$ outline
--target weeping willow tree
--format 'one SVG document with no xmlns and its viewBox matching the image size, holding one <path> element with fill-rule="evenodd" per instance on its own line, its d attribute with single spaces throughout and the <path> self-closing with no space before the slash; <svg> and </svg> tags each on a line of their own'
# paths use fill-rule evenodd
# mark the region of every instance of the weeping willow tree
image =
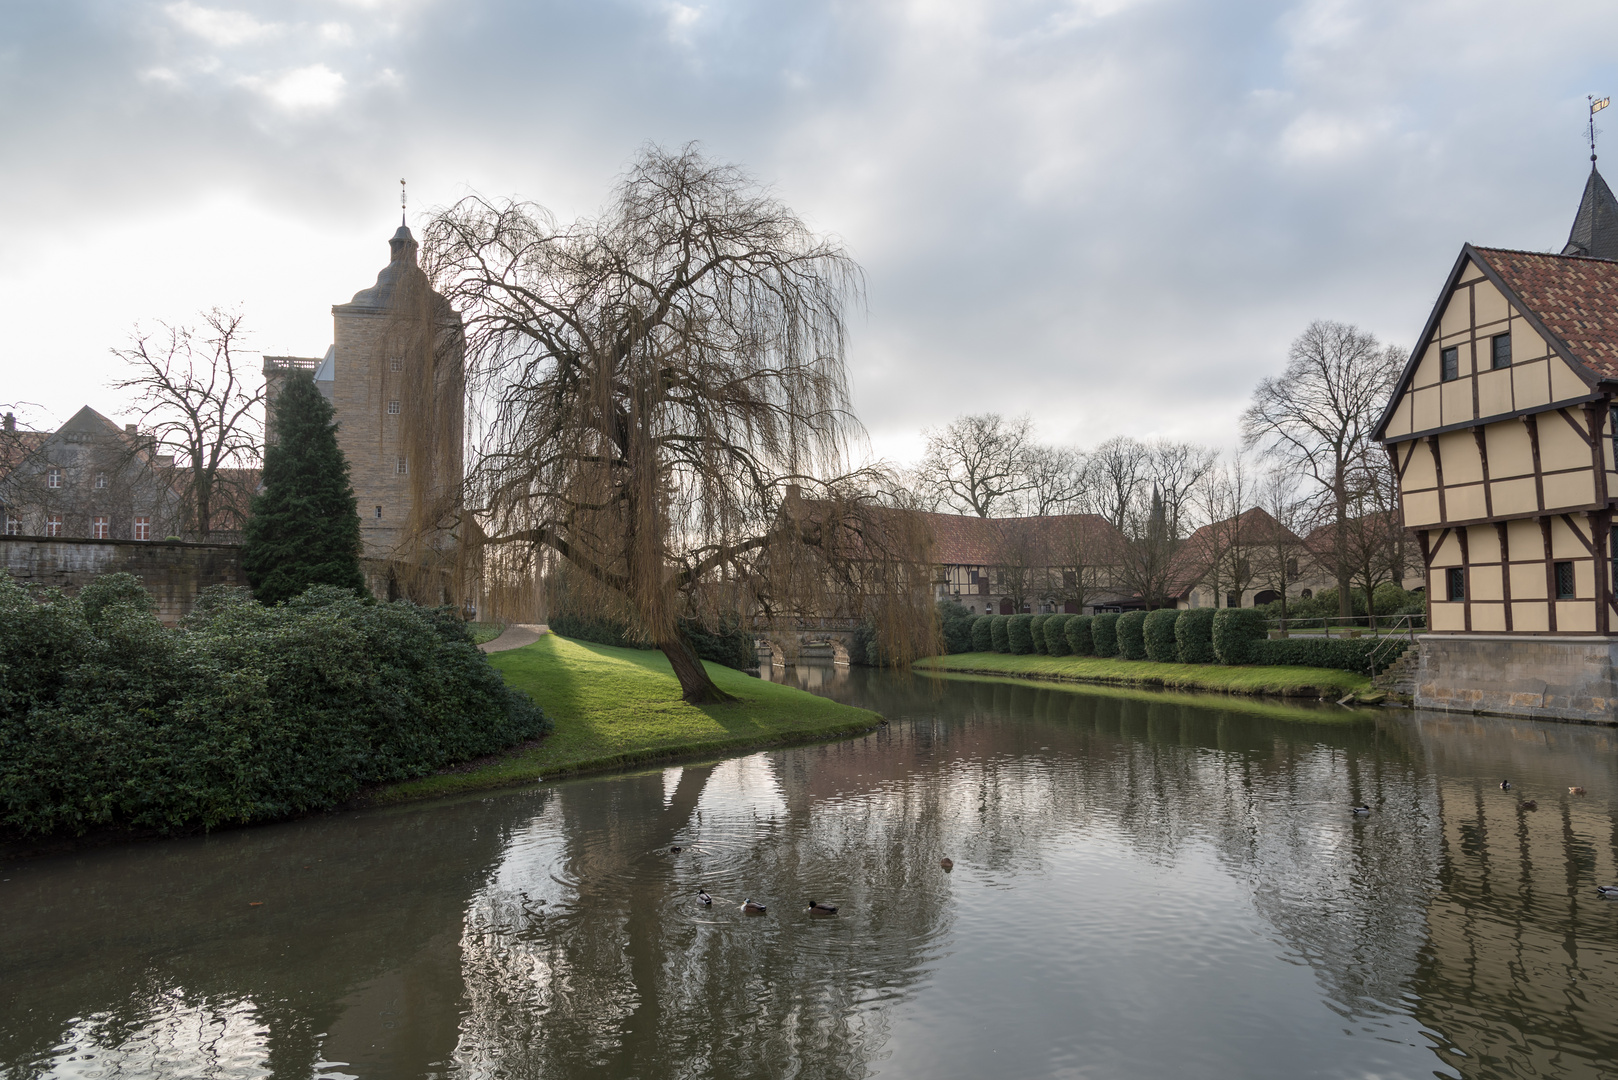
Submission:
<svg viewBox="0 0 1618 1080">
<path fill-rule="evenodd" d="M 889 655 L 901 660 L 926 643 L 934 622 L 926 594 L 926 538 L 880 501 L 877 473 L 848 466 L 850 444 L 860 434 L 847 393 L 845 309 L 861 297 L 861 271 L 837 241 L 815 235 L 795 214 L 733 166 L 712 163 L 691 146 L 677 152 L 646 148 L 623 178 L 603 215 L 564 226 L 535 204 L 470 197 L 435 215 L 423 235 L 423 266 L 448 304 L 460 313 L 477 442 L 467 482 L 469 526 L 462 529 L 490 579 L 554 559 L 566 566 L 570 603 L 624 623 L 665 652 L 689 702 L 722 701 L 680 625 L 685 618 L 708 622 L 725 613 L 776 620 L 830 612 L 877 620 L 887 631 Z"/>
</svg>

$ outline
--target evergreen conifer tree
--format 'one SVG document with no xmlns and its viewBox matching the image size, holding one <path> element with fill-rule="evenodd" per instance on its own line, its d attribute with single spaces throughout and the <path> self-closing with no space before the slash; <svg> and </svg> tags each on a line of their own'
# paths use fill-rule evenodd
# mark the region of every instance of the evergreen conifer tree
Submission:
<svg viewBox="0 0 1618 1080">
<path fill-rule="evenodd" d="M 311 376 L 302 372 L 289 375 L 275 400 L 271 421 L 274 437 L 266 450 L 262 492 L 254 498 L 246 529 L 242 561 L 255 597 L 264 604 L 274 604 L 299 595 L 314 584 L 326 584 L 351 589 L 361 596 L 369 596 L 358 564 L 361 549 L 360 526 L 348 465 L 338 445 L 333 408 L 320 393 Z"/>
</svg>

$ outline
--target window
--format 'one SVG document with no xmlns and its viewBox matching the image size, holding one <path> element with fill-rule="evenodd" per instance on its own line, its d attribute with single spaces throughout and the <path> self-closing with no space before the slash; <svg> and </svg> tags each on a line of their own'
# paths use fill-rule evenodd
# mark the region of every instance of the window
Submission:
<svg viewBox="0 0 1618 1080">
<path fill-rule="evenodd" d="M 375 505 L 375 518 L 381 519 L 383 515 L 383 509 L 382 505 Z"/>
<path fill-rule="evenodd" d="M 110 534 L 109 523 L 109 518 L 106 516 L 99 515 L 92 518 L 92 535 L 94 539 L 108 539 Z"/>
<path fill-rule="evenodd" d="M 1306 588 L 1300 591 L 1300 599 L 1312 599 L 1312 589 Z"/>
<path fill-rule="evenodd" d="M 1241 593 L 1236 591 L 1229 591 L 1226 598 L 1228 608 L 1237 608 L 1241 607 Z"/>
<path fill-rule="evenodd" d="M 1452 381 L 1458 378 L 1458 347 L 1450 347 L 1442 350 L 1441 355 L 1441 381 Z"/>
<path fill-rule="evenodd" d="M 396 459 L 396 475 L 404 475 L 408 474 L 408 465 L 407 458 L 399 455 Z"/>
<path fill-rule="evenodd" d="M 970 585 L 978 585 L 980 580 L 979 570 L 973 569 L 968 571 L 968 579 Z"/>
<path fill-rule="evenodd" d="M 1511 339 L 1509 334 L 1500 334 L 1491 337 L 1491 368 L 1498 369 L 1509 367 L 1511 363 Z"/>
<path fill-rule="evenodd" d="M 134 539 L 138 541 L 147 541 L 151 539 L 151 520 L 149 516 L 136 516 L 134 520 Z"/>
<path fill-rule="evenodd" d="M 1554 573 L 1557 600 L 1570 599 L 1575 598 L 1575 583 L 1573 562 L 1569 561 L 1559 561 L 1554 563 Z"/>
<path fill-rule="evenodd" d="M 107 488 L 107 478 L 105 474 L 97 474 L 94 483 L 94 487 L 98 490 Z"/>
<path fill-rule="evenodd" d="M 1611 433 L 1611 438 L 1615 460 L 1618 460 L 1618 406 L 1613 407 L 1609 407 L 1609 422 Z"/>
<path fill-rule="evenodd" d="M 1072 570 L 1063 570 L 1062 575 L 1063 588 L 1070 590 L 1076 588 L 1077 582 L 1076 572 Z"/>
<path fill-rule="evenodd" d="M 1286 561 L 1286 568 L 1285 573 L 1288 578 L 1296 578 L 1298 574 L 1298 561 L 1296 557 L 1289 557 Z"/>
<path fill-rule="evenodd" d="M 5 518 L 5 534 L 9 536 L 21 535 L 22 531 L 22 520 L 7 514 Z"/>
<path fill-rule="evenodd" d="M 1457 567 L 1446 568 L 1446 596 L 1449 601 L 1465 601 L 1465 573 L 1463 568 Z"/>
<path fill-rule="evenodd" d="M 402 370 L 403 363 L 401 358 L 394 357 L 390 359 L 389 363 L 391 371 L 397 372 Z"/>
<path fill-rule="evenodd" d="M 387 413 L 390 415 L 397 415 L 401 412 L 399 400 L 390 400 L 387 405 Z"/>
<path fill-rule="evenodd" d="M 62 536 L 63 521 L 62 516 L 58 514 L 48 516 L 46 522 L 46 536 Z"/>
<path fill-rule="evenodd" d="M 52 467 L 47 473 L 47 487 L 53 489 L 62 487 L 62 478 L 61 469 Z"/>
</svg>

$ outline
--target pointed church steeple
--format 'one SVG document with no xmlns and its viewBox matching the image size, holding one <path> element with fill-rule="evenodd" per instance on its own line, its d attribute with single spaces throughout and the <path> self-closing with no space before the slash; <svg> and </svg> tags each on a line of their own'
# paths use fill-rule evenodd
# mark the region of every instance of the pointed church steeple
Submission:
<svg viewBox="0 0 1618 1080">
<path fill-rule="evenodd" d="M 1578 255 L 1618 261 L 1618 200 L 1597 169 L 1592 156 L 1592 169 L 1568 241 L 1561 254 L 1566 255 Z"/>
</svg>

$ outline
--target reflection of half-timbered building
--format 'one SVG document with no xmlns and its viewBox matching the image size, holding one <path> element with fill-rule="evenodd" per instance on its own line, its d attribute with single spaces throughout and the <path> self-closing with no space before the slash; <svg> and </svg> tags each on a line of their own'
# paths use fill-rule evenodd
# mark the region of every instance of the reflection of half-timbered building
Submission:
<svg viewBox="0 0 1618 1080">
<path fill-rule="evenodd" d="M 1417 682 L 1417 705 L 1613 720 L 1618 699 L 1615 658 L 1613 495 L 1618 495 L 1614 448 L 1618 424 L 1612 401 L 1618 392 L 1618 200 L 1593 170 L 1569 242 L 1561 255 L 1463 246 L 1377 429 L 1398 474 L 1405 526 L 1415 532 L 1426 566 L 1431 622 Z"/>
</svg>

